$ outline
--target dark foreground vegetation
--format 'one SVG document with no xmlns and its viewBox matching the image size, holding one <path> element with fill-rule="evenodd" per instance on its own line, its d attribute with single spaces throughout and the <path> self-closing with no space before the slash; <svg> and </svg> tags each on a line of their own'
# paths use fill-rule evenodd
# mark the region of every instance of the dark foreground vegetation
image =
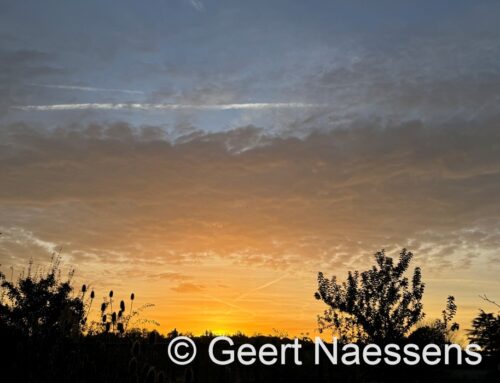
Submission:
<svg viewBox="0 0 500 383">
<path fill-rule="evenodd" d="M 167 349 L 170 340 L 178 335 L 175 330 L 166 335 L 140 330 L 147 321 L 140 318 L 141 311 L 149 306 L 134 308 L 135 297 L 132 293 L 126 301 L 118 301 L 111 290 L 102 304 L 95 301 L 95 293 L 85 285 L 77 291 L 73 290 L 70 276 L 66 279 L 61 278 L 58 259 L 48 269 L 33 271 L 32 266 L 15 280 L 0 272 L 0 300 L 1 382 L 8 382 L 208 382 L 479 382 L 499 382 L 500 340 L 500 317 L 498 313 L 481 311 L 472 323 L 468 332 L 469 340 L 482 346 L 483 361 L 479 366 L 458 365 L 416 366 L 358 365 L 352 366 L 334 365 L 324 356 L 318 365 L 314 365 L 314 343 L 308 339 L 302 339 L 301 359 L 303 364 L 298 366 L 291 362 L 266 366 L 259 363 L 249 366 L 234 363 L 228 366 L 217 366 L 208 358 L 208 345 L 214 336 L 209 333 L 194 338 L 199 354 L 189 366 L 178 366 L 169 361 Z M 453 296 L 448 297 L 441 319 L 431 322 L 422 322 L 425 315 L 421 302 L 425 287 L 419 267 L 407 278 L 412 257 L 411 253 L 403 249 L 397 262 L 380 251 L 375 256 L 376 263 L 369 271 L 349 273 L 346 282 L 337 282 L 337 278 L 327 279 L 320 273 L 315 297 L 327 304 L 327 310 L 318 318 L 320 330 L 333 330 L 342 343 L 356 343 L 361 347 L 368 343 L 404 345 L 410 343 L 423 345 L 434 343 L 443 348 L 451 341 L 459 326 L 453 321 L 457 308 Z M 241 334 L 232 336 L 236 347 L 243 343 L 250 343 L 257 347 L 265 343 L 279 345 L 293 341 L 283 336 L 246 336 Z M 497 304 L 485 297 L 485 303 L 493 306 Z"/>
</svg>

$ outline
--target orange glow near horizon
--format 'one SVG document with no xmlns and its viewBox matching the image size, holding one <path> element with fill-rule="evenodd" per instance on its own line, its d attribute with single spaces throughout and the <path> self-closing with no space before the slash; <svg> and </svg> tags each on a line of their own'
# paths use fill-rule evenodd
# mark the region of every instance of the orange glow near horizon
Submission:
<svg viewBox="0 0 500 383">
<path fill-rule="evenodd" d="M 240 332 L 248 335 L 261 334 L 284 336 L 320 336 L 328 338 L 330 333 L 320 334 L 317 330 L 316 316 L 326 308 L 323 303 L 316 301 L 313 296 L 316 286 L 315 282 L 316 274 L 312 271 L 290 272 L 278 270 L 264 270 L 257 267 L 217 261 L 202 265 L 184 266 L 183 270 L 193 276 L 189 281 L 182 282 L 167 279 L 149 280 L 136 276 L 120 280 L 110 280 L 108 285 L 94 280 L 90 285 L 95 289 L 97 298 L 105 297 L 110 287 L 115 291 L 115 302 L 124 299 L 128 308 L 130 292 L 134 292 L 136 296 L 134 309 L 150 303 L 155 305 L 141 312 L 140 319 L 158 321 L 159 326 L 148 323 L 137 322 L 135 326 L 158 330 L 161 333 L 166 334 L 175 328 L 179 332 L 199 335 L 208 331 L 218 335 L 234 334 Z M 480 308 L 486 303 L 468 293 L 463 280 L 445 280 L 437 278 L 426 278 L 424 268 L 424 280 L 427 286 L 424 298 L 424 310 L 427 315 L 422 323 L 428 323 L 440 317 L 448 291 L 453 292 L 457 296 L 458 310 L 457 319 L 461 325 L 460 338 Z M 85 273 L 83 269 L 77 276 L 75 283 L 83 282 Z M 483 286 L 485 291 L 494 288 L 494 283 L 484 282 Z M 346 273 L 341 272 L 336 275 L 342 279 Z M 95 315 L 99 305 L 94 305 Z"/>
</svg>

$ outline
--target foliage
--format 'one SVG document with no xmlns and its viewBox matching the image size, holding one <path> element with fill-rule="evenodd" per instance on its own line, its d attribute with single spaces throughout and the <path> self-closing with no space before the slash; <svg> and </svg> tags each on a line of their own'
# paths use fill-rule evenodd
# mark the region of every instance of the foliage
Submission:
<svg viewBox="0 0 500 383">
<path fill-rule="evenodd" d="M 384 250 L 375 253 L 376 264 L 369 270 L 362 272 L 349 272 L 346 282 L 338 283 L 334 275 L 330 281 L 322 273 L 318 273 L 318 290 L 315 294 L 316 299 L 321 300 L 330 307 L 318 318 L 319 326 L 321 331 L 331 327 L 344 341 L 369 341 L 379 343 L 401 340 L 415 324 L 424 317 L 423 306 L 421 302 L 425 286 L 421 279 L 421 271 L 418 267 L 414 270 L 411 282 L 404 275 L 409 267 L 413 254 L 405 249 L 400 252 L 398 263 L 394 263 L 393 259 L 385 254 Z"/>
<path fill-rule="evenodd" d="M 91 322 L 87 330 L 90 334 L 109 333 L 119 335 L 123 335 L 128 331 L 132 330 L 131 326 L 144 325 L 150 325 L 159 326 L 159 324 L 155 321 L 142 318 L 138 318 L 142 311 L 155 306 L 152 304 L 144 304 L 134 311 L 133 306 L 136 295 L 132 292 L 130 296 L 129 308 L 127 311 L 125 301 L 121 300 L 118 306 L 118 310 L 113 308 L 114 298 L 114 292 L 110 291 L 108 294 L 108 299 L 103 301 L 100 308 L 100 322 Z"/>
<path fill-rule="evenodd" d="M 442 326 L 445 331 L 448 331 L 448 327 L 450 324 L 449 331 L 455 331 L 459 329 L 459 325 L 455 322 L 451 323 L 451 322 L 455 316 L 457 311 L 457 307 L 455 303 L 455 299 L 454 296 L 449 295 L 447 299 L 447 303 L 446 307 L 442 312 L 442 318 L 443 318 L 441 322 Z"/>
<path fill-rule="evenodd" d="M 54 256 L 47 271 L 38 270 L 34 273 L 32 262 L 29 263 L 26 275 L 22 273 L 16 281 L 12 275 L 10 282 L 0 271 L 0 331 L 6 334 L 14 334 L 35 338 L 44 338 L 56 336 L 63 337 L 74 337 L 86 334 L 95 335 L 111 333 L 122 336 L 134 326 L 141 325 L 159 325 L 155 321 L 139 318 L 143 310 L 155 306 L 151 304 L 142 305 L 137 309 L 133 309 L 135 294 L 130 294 L 130 301 L 128 311 L 124 300 L 120 301 L 117 309 L 113 307 L 113 291 L 108 292 L 109 299 L 104 301 L 101 306 L 100 321 L 88 321 L 95 298 L 95 292 L 91 290 L 84 284 L 79 293 L 75 296 L 72 284 L 73 271 L 70 272 L 67 279 L 61 280 L 60 256 Z"/>
<path fill-rule="evenodd" d="M 488 355 L 500 355 L 500 314 L 486 313 L 485 311 L 481 310 L 477 317 L 472 321 L 472 328 L 468 332 L 468 336 L 470 341 L 481 346 L 484 352 Z"/>
<path fill-rule="evenodd" d="M 428 344 L 433 344 L 442 345 L 446 343 L 446 334 L 442 330 L 442 328 L 439 324 L 439 320 L 427 324 L 419 326 L 409 335 L 408 339 L 410 343 L 416 344 L 422 347 Z"/>
<path fill-rule="evenodd" d="M 73 289 L 71 285 L 72 271 L 66 280 L 61 280 L 59 269 L 59 259 L 54 257 L 47 272 L 38 272 L 33 274 L 31 261 L 26 276 L 21 276 L 16 282 L 7 280 L 4 274 L 0 274 L 1 285 L 0 320 L 4 329 L 9 329 L 26 336 L 46 338 L 47 337 L 76 335 L 80 333 L 85 314 L 83 300 L 79 297 L 72 297 L 71 294 Z"/>
<path fill-rule="evenodd" d="M 420 326 L 410 334 L 409 338 L 410 342 L 420 345 L 434 344 L 443 345 L 452 341 L 452 334 L 459 329 L 459 324 L 452 321 L 455 316 L 457 311 L 457 307 L 455 303 L 455 298 L 452 296 L 448 296 L 446 306 L 442 313 L 442 319 L 438 319 L 427 325 Z"/>
</svg>

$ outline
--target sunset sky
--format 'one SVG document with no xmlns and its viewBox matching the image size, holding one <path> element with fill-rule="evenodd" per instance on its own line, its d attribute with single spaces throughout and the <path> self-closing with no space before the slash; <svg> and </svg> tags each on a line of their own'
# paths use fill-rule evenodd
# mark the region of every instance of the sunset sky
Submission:
<svg viewBox="0 0 500 383">
<path fill-rule="evenodd" d="M 395 255 L 403 246 L 413 251 L 427 287 L 423 305 L 429 319 L 438 317 L 448 295 L 456 296 L 459 323 L 466 329 L 479 308 L 492 309 L 477 296 L 481 293 L 500 300 L 500 9 L 499 1 L 233 1 L 213 0 L 17 1 L 0 0 L 0 265 L 8 277 L 12 266 L 17 275 L 32 257 L 36 264 L 47 264 L 52 253 L 61 250 L 64 270 L 76 268 L 76 282 L 91 284 L 100 300 L 112 288 L 119 299 L 134 291 L 138 302 L 157 305 L 143 315 L 161 323 L 160 330 L 235 332 L 272 333 L 274 328 L 295 335 L 316 332 L 316 315 L 325 308 L 313 298 L 318 270 L 343 279 L 348 270 L 369 268 L 374 252 L 382 248 Z"/>
</svg>

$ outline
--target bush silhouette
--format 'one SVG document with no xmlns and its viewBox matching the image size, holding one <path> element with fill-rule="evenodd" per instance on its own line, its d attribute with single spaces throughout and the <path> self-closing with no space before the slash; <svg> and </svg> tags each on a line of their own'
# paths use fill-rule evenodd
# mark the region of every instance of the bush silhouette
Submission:
<svg viewBox="0 0 500 383">
<path fill-rule="evenodd" d="M 315 295 L 316 299 L 321 300 L 330 307 L 318 318 L 320 330 L 331 328 L 345 341 L 368 341 L 378 343 L 397 341 L 402 339 L 414 325 L 424 317 L 423 306 L 421 302 L 424 290 L 424 284 L 421 280 L 421 272 L 419 267 L 415 268 L 411 281 L 404 275 L 409 267 L 413 254 L 405 249 L 400 252 L 398 263 L 394 263 L 393 259 L 385 254 L 384 250 L 380 251 L 375 254 L 376 265 L 369 270 L 362 272 L 349 272 L 346 282 L 338 283 L 335 276 L 329 281 L 321 271 L 318 275 L 318 289 Z"/>
<path fill-rule="evenodd" d="M 459 329 L 458 323 L 452 321 L 456 315 L 457 309 L 454 296 L 448 296 L 446 306 L 442 313 L 442 319 L 438 319 L 427 325 L 420 326 L 408 336 L 409 342 L 423 346 L 431 344 L 443 345 L 452 341 L 452 334 Z"/>
<path fill-rule="evenodd" d="M 26 276 L 20 278 L 15 282 L 6 280 L 5 275 L 0 273 L 1 284 L 0 317 L 4 330 L 8 329 L 21 335 L 39 338 L 44 338 L 56 336 L 70 336 L 80 334 L 84 318 L 84 304 L 81 297 L 72 297 L 71 294 L 73 289 L 71 285 L 72 271 L 69 275 L 67 280 L 62 281 L 59 276 L 59 263 L 57 259 L 52 261 L 51 265 L 46 273 L 37 273 L 33 275 L 31 261 Z"/>
</svg>

